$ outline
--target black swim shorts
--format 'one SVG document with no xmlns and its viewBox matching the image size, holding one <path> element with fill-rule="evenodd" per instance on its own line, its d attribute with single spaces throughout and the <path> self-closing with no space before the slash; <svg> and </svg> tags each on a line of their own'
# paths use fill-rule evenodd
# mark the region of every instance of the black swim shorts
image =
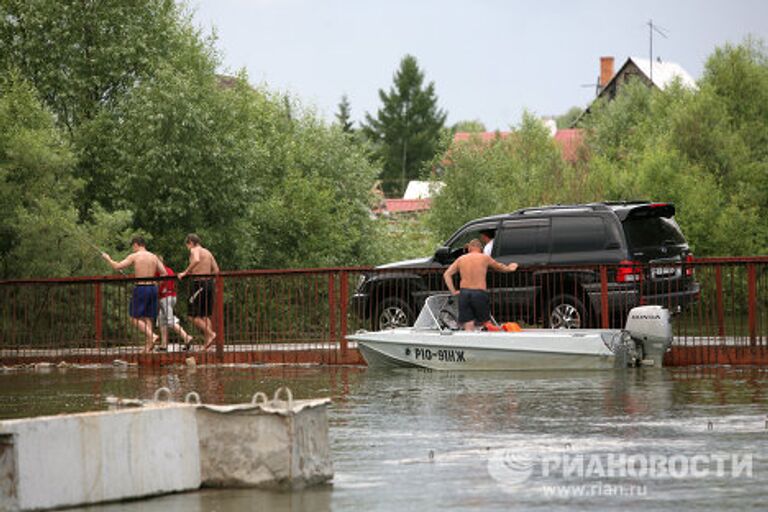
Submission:
<svg viewBox="0 0 768 512">
<path fill-rule="evenodd" d="M 209 279 L 197 280 L 192 281 L 192 287 L 189 301 L 188 316 L 193 317 L 208 317 L 212 316 L 213 309 L 214 291 L 213 281 Z"/>
<path fill-rule="evenodd" d="M 459 295 L 459 317 L 458 321 L 462 324 L 473 320 L 479 323 L 483 323 L 490 320 L 490 301 L 488 292 L 486 290 L 474 289 L 461 289 Z"/>
</svg>

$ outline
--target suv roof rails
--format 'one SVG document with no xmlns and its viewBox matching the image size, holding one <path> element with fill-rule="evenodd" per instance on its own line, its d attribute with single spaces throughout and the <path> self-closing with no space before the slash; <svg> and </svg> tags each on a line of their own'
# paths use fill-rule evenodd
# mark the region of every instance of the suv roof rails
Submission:
<svg viewBox="0 0 768 512">
<path fill-rule="evenodd" d="M 511 215 L 522 215 L 550 211 L 579 210 L 590 209 L 596 211 L 610 210 L 607 203 L 589 203 L 591 204 L 552 205 L 519 209 L 511 213 Z"/>
<path fill-rule="evenodd" d="M 637 199 L 639 200 L 628 200 L 606 201 L 602 203 L 609 206 L 618 206 L 642 204 L 647 204 L 651 202 L 648 200 Z"/>
</svg>

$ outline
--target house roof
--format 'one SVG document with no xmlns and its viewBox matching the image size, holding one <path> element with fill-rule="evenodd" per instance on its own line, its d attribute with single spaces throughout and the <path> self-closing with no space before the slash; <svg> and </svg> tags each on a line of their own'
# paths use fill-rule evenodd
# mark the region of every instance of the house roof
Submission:
<svg viewBox="0 0 768 512">
<path fill-rule="evenodd" d="M 411 213 L 429 210 L 431 203 L 431 199 L 385 199 L 383 202 L 383 208 L 375 209 L 375 213 L 387 213 L 391 214 L 396 213 Z"/>
<path fill-rule="evenodd" d="M 430 208 L 431 203 L 431 199 L 428 198 L 424 199 L 385 199 L 385 208 L 391 213 L 396 213 L 413 212 L 427 210 Z"/>
<path fill-rule="evenodd" d="M 645 78 L 660 90 L 664 90 L 676 80 L 674 79 L 679 79 L 684 87 L 695 89 L 697 86 L 695 81 L 690 74 L 678 64 L 673 62 L 655 61 L 651 67 L 651 60 L 635 57 L 629 57 L 617 72 L 613 76 L 606 85 L 602 87 L 598 95 L 598 99 L 609 91 L 612 97 L 615 92 L 618 78 L 624 75 L 624 71 L 631 65 L 635 67 L 643 74 Z M 653 73 L 653 78 L 651 81 L 651 68 Z"/>
<path fill-rule="evenodd" d="M 403 195 L 403 199 L 411 200 L 414 199 L 426 199 L 439 192 L 445 184 L 441 182 L 410 180 Z"/>
<path fill-rule="evenodd" d="M 583 141 L 583 131 L 580 129 L 572 128 L 570 129 L 566 129 L 558 130 L 555 135 L 554 138 L 560 147 L 563 155 L 563 159 L 569 162 L 575 162 L 578 158 L 578 149 Z"/>
<path fill-rule="evenodd" d="M 652 70 L 653 78 L 652 82 L 660 89 L 663 90 L 667 87 L 672 84 L 675 79 L 679 78 L 683 86 L 694 89 L 697 88 L 696 82 L 688 72 L 678 64 L 673 62 L 659 61 L 654 61 Z M 634 57 L 630 57 L 627 62 L 632 61 L 650 80 L 651 76 L 651 60 Z"/>
</svg>

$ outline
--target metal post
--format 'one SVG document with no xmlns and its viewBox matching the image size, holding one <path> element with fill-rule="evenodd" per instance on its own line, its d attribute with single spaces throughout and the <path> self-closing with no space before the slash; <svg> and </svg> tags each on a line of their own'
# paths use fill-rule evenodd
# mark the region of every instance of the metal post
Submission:
<svg viewBox="0 0 768 512">
<path fill-rule="evenodd" d="M 756 345 L 757 331 L 757 321 L 756 317 L 757 299 L 756 274 L 756 268 L 754 263 L 747 264 L 748 284 L 748 320 L 750 343 L 752 346 Z"/>
<path fill-rule="evenodd" d="M 609 318 L 608 295 L 608 274 L 606 265 L 601 265 L 600 268 L 601 292 L 601 326 L 606 329 L 610 327 Z"/>
<path fill-rule="evenodd" d="M 716 303 L 718 327 L 718 336 L 723 337 L 725 336 L 725 328 L 723 292 L 722 272 L 722 268 L 720 265 L 716 265 L 715 269 L 716 291 Z"/>
<path fill-rule="evenodd" d="M 215 315 L 214 322 L 216 334 L 216 353 L 217 359 L 222 360 L 223 358 L 224 340 L 225 336 L 224 323 L 224 283 L 222 275 L 216 275 L 215 280 Z"/>
<path fill-rule="evenodd" d="M 340 271 L 340 302 L 339 306 L 340 310 L 340 346 L 342 358 L 344 359 L 347 353 L 348 343 L 346 338 L 347 330 L 347 319 L 348 297 L 348 275 L 347 271 Z"/>
<path fill-rule="evenodd" d="M 97 350 L 100 349 L 103 336 L 103 329 L 102 318 L 103 318 L 102 303 L 101 282 L 97 282 L 94 286 L 94 316 L 95 338 L 95 343 Z"/>
<path fill-rule="evenodd" d="M 328 290 L 329 312 L 329 340 L 332 341 L 336 340 L 335 319 L 336 302 L 335 291 L 335 273 L 330 273 L 328 277 Z"/>
</svg>

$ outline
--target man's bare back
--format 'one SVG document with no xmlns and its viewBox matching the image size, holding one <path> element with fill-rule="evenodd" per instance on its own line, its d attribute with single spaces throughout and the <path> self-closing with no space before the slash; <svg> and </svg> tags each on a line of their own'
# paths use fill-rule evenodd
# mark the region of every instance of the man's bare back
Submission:
<svg viewBox="0 0 768 512">
<path fill-rule="evenodd" d="M 489 267 L 502 272 L 511 272 L 516 270 L 518 266 L 516 263 L 502 264 L 482 252 L 483 246 L 479 240 L 474 239 L 467 244 L 468 253 L 458 258 L 444 273 L 444 280 L 447 287 L 453 295 L 459 295 L 459 316 L 458 321 L 463 324 L 466 331 L 473 331 L 478 324 L 488 327 L 490 323 L 490 303 L 488 294 L 486 290 L 486 275 Z M 456 272 L 460 272 L 460 292 L 454 288 L 453 277 Z"/>
<path fill-rule="evenodd" d="M 119 270 L 133 266 L 134 272 L 136 278 L 154 278 L 157 272 L 162 276 L 168 275 L 164 267 L 159 260 L 156 255 L 146 250 L 143 246 L 133 244 L 133 252 L 123 260 L 119 262 L 115 262 L 105 253 L 101 254 L 104 258 L 115 270 Z"/>
<path fill-rule="evenodd" d="M 179 274 L 179 278 L 182 278 L 187 275 L 207 275 L 219 273 L 219 268 L 213 254 L 207 249 L 199 245 L 190 247 L 190 251 L 189 266 L 183 272 Z"/>
<path fill-rule="evenodd" d="M 511 263 L 508 265 L 501 264 L 489 256 L 482 253 L 482 244 L 478 246 L 470 245 L 469 250 L 470 252 L 460 257 L 448 268 L 444 274 L 444 279 L 448 288 L 453 295 L 458 293 L 453 284 L 453 275 L 458 271 L 460 275 L 460 288 L 465 289 L 473 289 L 486 290 L 486 279 L 487 271 L 489 267 L 501 272 L 510 272 L 517 269 L 517 263 Z"/>
<path fill-rule="evenodd" d="M 486 289 L 486 277 L 488 267 L 494 264 L 500 265 L 490 257 L 482 253 L 473 252 L 464 255 L 457 259 L 456 263 L 457 269 L 460 275 L 460 288 L 479 289 Z"/>
<path fill-rule="evenodd" d="M 128 259 L 132 259 L 135 271 L 135 277 L 140 278 L 155 277 L 156 273 L 160 273 L 160 275 L 166 275 L 165 268 L 160 263 L 156 255 L 146 250 L 139 250 L 139 251 L 128 256 Z"/>
</svg>

